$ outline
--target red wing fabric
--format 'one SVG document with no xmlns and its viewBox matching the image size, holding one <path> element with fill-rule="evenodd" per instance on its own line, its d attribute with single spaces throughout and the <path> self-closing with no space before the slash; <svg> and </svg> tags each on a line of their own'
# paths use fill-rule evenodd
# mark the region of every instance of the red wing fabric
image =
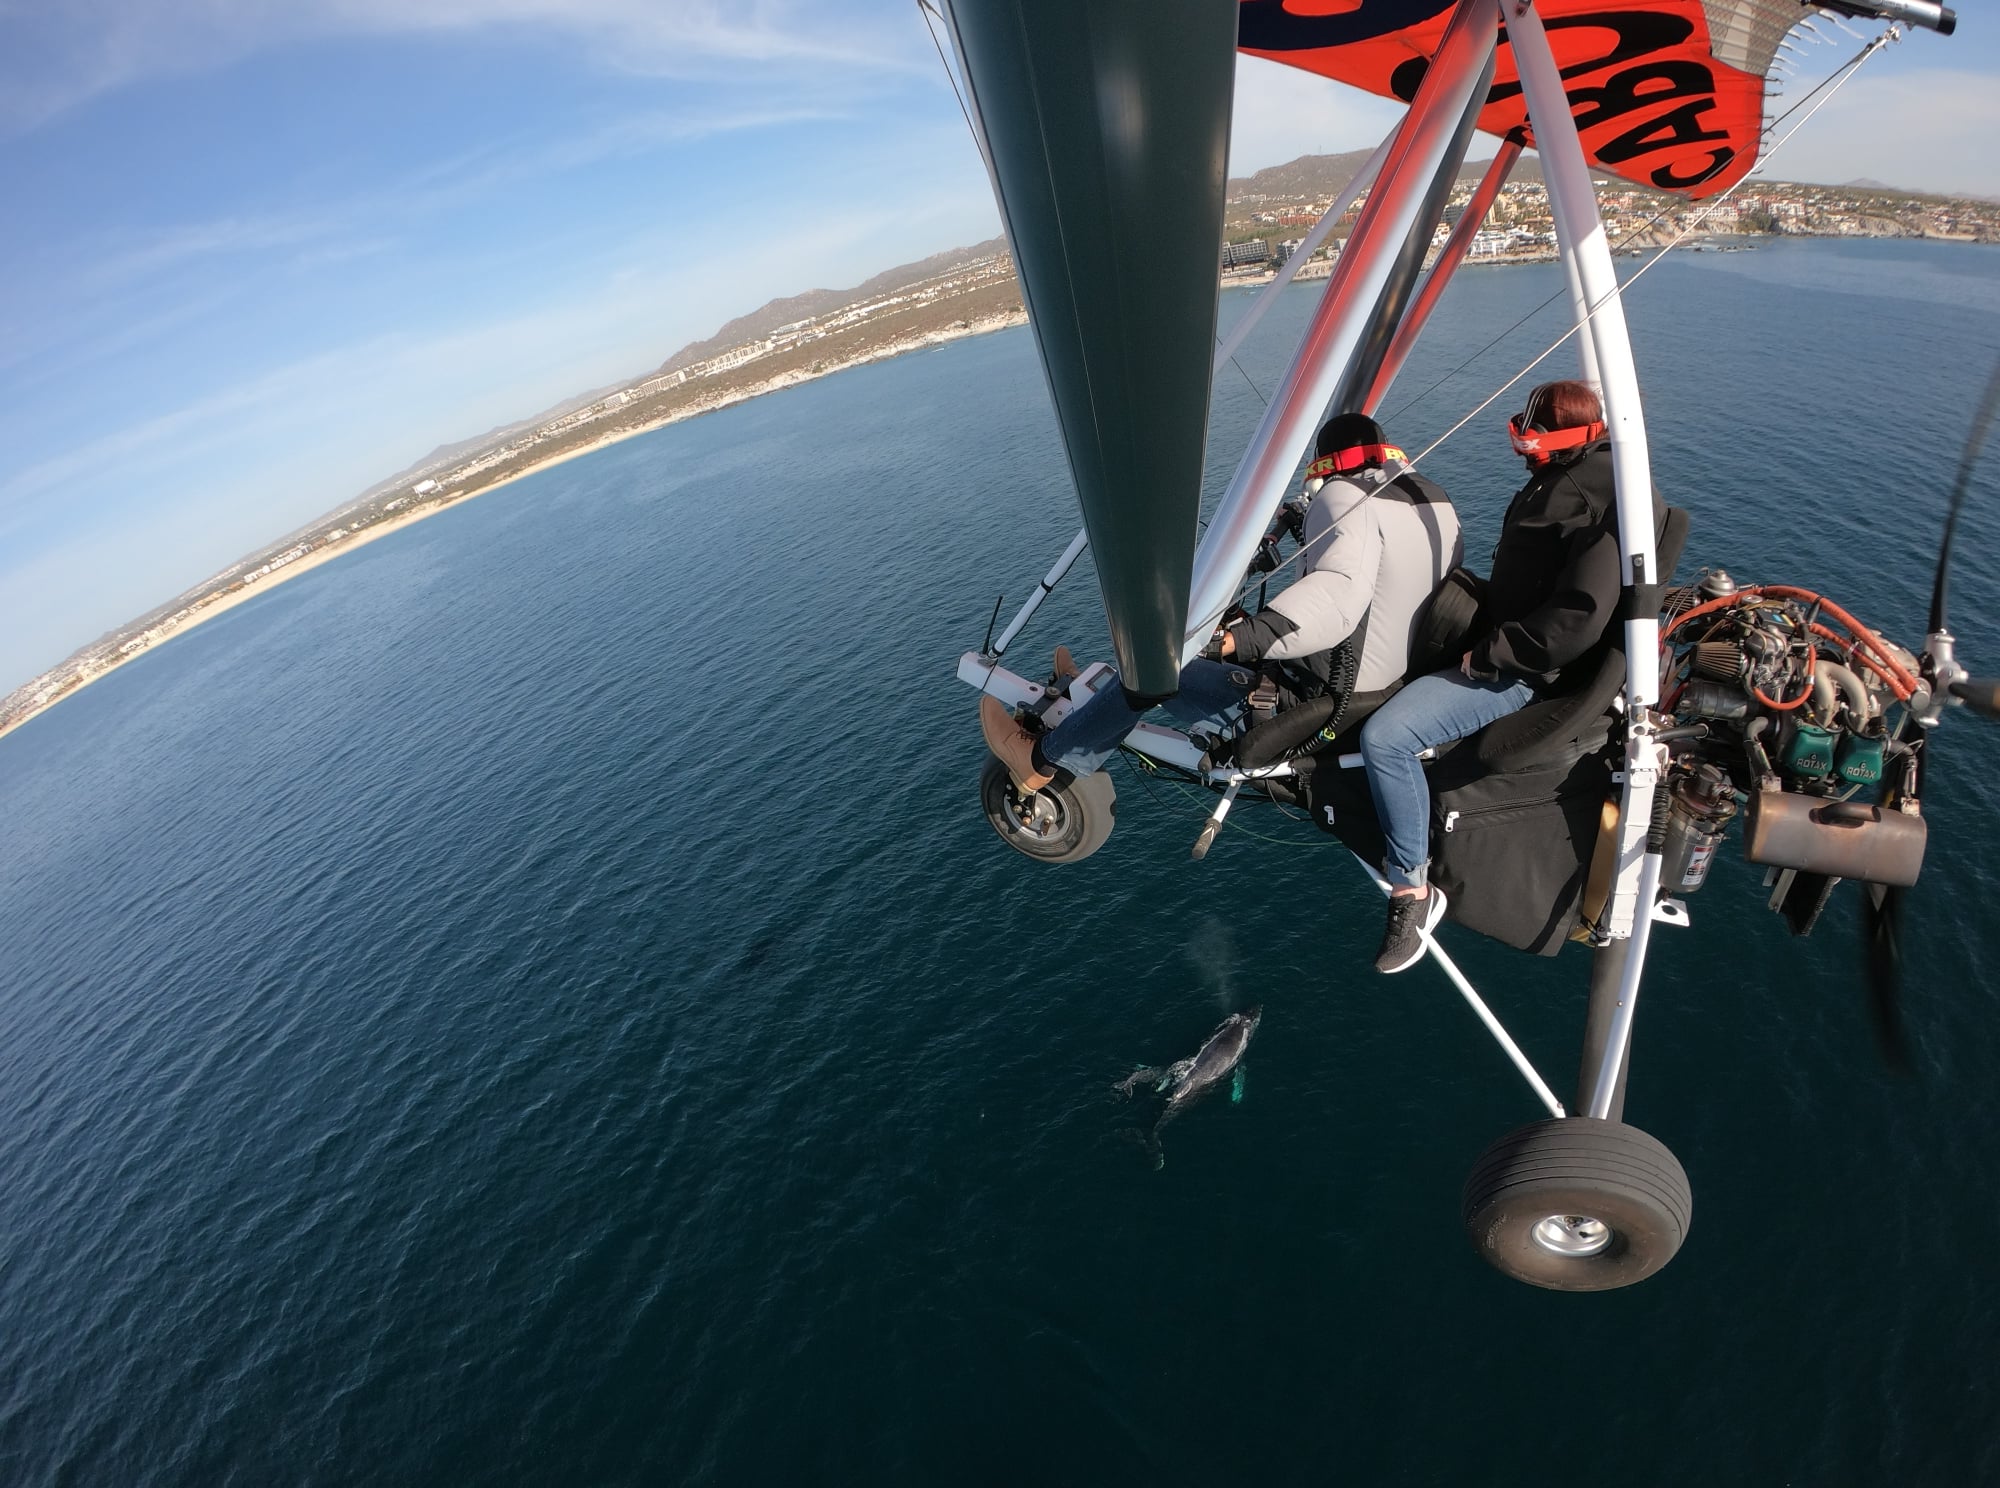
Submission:
<svg viewBox="0 0 2000 1488">
<path fill-rule="evenodd" d="M 1633 182 L 1698 198 L 1715 194 L 1739 180 L 1756 162 L 1763 123 L 1764 79 L 1779 40 L 1807 12 L 1794 0 L 1540 0 L 1536 7 L 1548 34 L 1590 164 Z M 1454 0 L 1241 0 L 1238 49 L 1403 101 L 1413 98 L 1449 20 Z M 1525 124 L 1526 110 L 1512 55 L 1503 32 L 1496 75 L 1478 125 L 1498 136 Z"/>
</svg>

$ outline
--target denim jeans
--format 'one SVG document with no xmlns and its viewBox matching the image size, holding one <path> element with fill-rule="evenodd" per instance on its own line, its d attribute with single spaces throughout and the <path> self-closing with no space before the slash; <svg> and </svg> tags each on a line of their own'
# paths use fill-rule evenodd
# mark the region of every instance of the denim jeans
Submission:
<svg viewBox="0 0 2000 1488">
<path fill-rule="evenodd" d="M 1469 736 L 1485 725 L 1525 707 L 1535 696 L 1532 686 L 1524 680 L 1476 681 L 1453 669 L 1414 679 L 1366 721 L 1361 731 L 1360 749 L 1386 847 L 1383 875 L 1393 884 L 1415 888 L 1426 885 L 1429 862 L 1430 791 L 1418 756 L 1421 751 Z"/>
<path fill-rule="evenodd" d="M 1106 683 L 1039 741 L 1040 759 L 1075 776 L 1097 772 L 1150 710 L 1130 705 L 1115 671 Z M 1231 731 L 1247 712 L 1246 698 L 1257 683 L 1257 673 L 1246 667 L 1198 658 L 1185 664 L 1179 676 L 1180 691 L 1160 705 L 1184 727 L 1219 734 Z"/>
</svg>

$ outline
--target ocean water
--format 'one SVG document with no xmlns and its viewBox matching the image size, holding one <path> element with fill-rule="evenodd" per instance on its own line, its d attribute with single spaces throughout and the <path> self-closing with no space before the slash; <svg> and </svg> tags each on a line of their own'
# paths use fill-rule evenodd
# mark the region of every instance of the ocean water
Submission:
<svg viewBox="0 0 2000 1488">
<path fill-rule="evenodd" d="M 1539 1108 L 1441 978 L 1369 973 L 1379 901 L 1331 841 L 1269 809 L 1241 809 L 1203 864 L 1186 857 L 1207 804 L 1119 771 L 1120 826 L 1096 858 L 1052 871 L 1006 851 L 978 817 L 975 709 L 950 673 L 1004 590 L 1011 610 L 1077 525 L 1030 337 L 1011 331 L 844 374 L 646 436 L 529 478 L 309 573 L 146 656 L 0 742 L 0 1483 L 21 1484 L 1524 1483 L 1579 1475 L 1624 1483 L 1881 1484 L 2000 1481 L 2000 994 L 1995 991 L 1999 735 L 1954 716 L 1932 751 L 1928 871 L 1910 906 L 1909 1079 L 1883 1072 L 1865 1020 L 1850 891 L 1811 940 L 1788 939 L 1734 848 L 1693 904 L 1694 929 L 1660 934 L 1640 1016 L 1629 1115 L 1681 1155 L 1697 1196 L 1690 1240 L 1667 1271 L 1629 1292 L 1565 1297 L 1514 1285 L 1481 1264 L 1458 1231 L 1458 1188 L 1478 1151 Z M 1660 487 L 1696 517 L 1686 564 L 1815 585 L 1906 642 L 1920 635 L 1946 486 L 2000 335 L 2000 251 L 1914 243 L 1771 243 L 1752 253 L 1670 257 L 1630 297 Z M 1552 268 L 1467 270 L 1388 405 L 1392 436 L 1418 450 L 1547 343 L 1553 310 L 1444 377 L 1557 289 Z M 1215 1098 L 1178 1119 L 1153 1172 L 1108 1087 L 1131 1066 L 1189 1054 L 1227 1009 L 1265 1005 L 1241 1105 Z M 1572 1084 L 1588 962 L 1533 960 L 1447 928 L 1447 942 L 1559 1089 Z M 1999 480 L 1986 468 L 1959 544 L 1954 619 L 1973 670 L 2000 670 Z M 1501 430 L 1505 398 L 1431 457 L 1482 555 L 1518 475 Z M 1314 293 L 1296 288 L 1220 384 L 1210 448 L 1220 485 Z M 1092 577 L 1081 569 L 1017 647 L 1105 650 Z"/>
</svg>

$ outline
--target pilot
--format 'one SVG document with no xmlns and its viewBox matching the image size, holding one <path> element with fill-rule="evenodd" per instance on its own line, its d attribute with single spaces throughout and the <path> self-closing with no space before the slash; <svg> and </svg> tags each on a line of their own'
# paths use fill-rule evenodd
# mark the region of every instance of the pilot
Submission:
<svg viewBox="0 0 2000 1488">
<path fill-rule="evenodd" d="M 1415 624 L 1435 590 L 1463 555 L 1458 518 L 1443 489 L 1415 473 L 1374 420 L 1356 413 L 1333 417 L 1319 431 L 1306 477 L 1303 519 L 1287 524 L 1301 544 L 1301 576 L 1259 611 L 1224 628 L 1206 654 L 1182 667 L 1179 692 L 1163 706 L 1191 732 L 1232 733 L 1256 701 L 1271 698 L 1278 710 L 1321 697 L 1346 682 L 1346 669 L 1335 666 L 1336 647 L 1358 652 L 1350 688 L 1355 695 L 1389 689 L 1405 676 Z M 981 698 L 981 724 L 987 743 L 1022 789 L 1039 790 L 1051 784 L 1059 770 L 1078 777 L 1099 770 L 1144 716 L 1118 685 L 1103 686 L 1045 735 L 1030 734 L 997 698 Z M 1076 670 L 1066 648 L 1057 648 L 1056 673 L 1063 681 Z M 1264 572 L 1275 566 L 1275 528 L 1262 549 Z"/>
<path fill-rule="evenodd" d="M 1537 386 L 1508 428 L 1513 448 L 1525 459 L 1530 476 L 1505 512 L 1482 612 L 1485 633 L 1453 669 L 1414 679 L 1368 719 L 1361 729 L 1361 752 L 1386 847 L 1383 874 L 1393 886 L 1377 970 L 1394 973 L 1414 963 L 1445 910 L 1445 894 L 1427 881 L 1431 800 L 1419 754 L 1465 736 L 1543 696 L 1564 691 L 1565 671 L 1597 666 L 1596 650 L 1619 606 L 1621 572 L 1612 460 L 1598 394 L 1584 381 L 1558 381 Z"/>
</svg>

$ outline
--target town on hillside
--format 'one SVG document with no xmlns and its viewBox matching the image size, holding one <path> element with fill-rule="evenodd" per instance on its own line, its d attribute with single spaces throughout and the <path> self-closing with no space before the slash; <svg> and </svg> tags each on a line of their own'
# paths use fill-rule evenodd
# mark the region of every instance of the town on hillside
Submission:
<svg viewBox="0 0 2000 1488">
<path fill-rule="evenodd" d="M 1025 320 L 1010 257 L 997 240 L 891 270 L 850 292 L 817 291 L 773 303 L 674 356 L 653 373 L 479 438 L 452 445 L 92 644 L 0 699 L 2 734 L 138 654 L 318 559 L 586 449 L 819 376 Z M 1599 204 L 1613 245 L 1630 252 L 1654 249 L 1684 238 L 1697 248 L 1742 248 L 1770 235 L 1926 238 L 2000 244 L 2000 203 L 1908 193 L 1866 182 L 1840 187 L 1778 182 L 1748 184 L 1716 204 L 1701 204 L 1600 177 Z M 1219 277 L 1229 285 L 1266 281 L 1296 253 L 1366 158 L 1349 154 L 1306 157 L 1230 183 Z M 1555 238 L 1549 203 L 1532 160 L 1502 189 L 1470 248 L 1477 262 L 1514 263 L 1553 259 Z M 1362 203 L 1355 204 L 1294 274 L 1303 279 L 1330 275 Z M 1467 165 L 1437 241 L 1462 214 L 1485 164 Z"/>
</svg>

